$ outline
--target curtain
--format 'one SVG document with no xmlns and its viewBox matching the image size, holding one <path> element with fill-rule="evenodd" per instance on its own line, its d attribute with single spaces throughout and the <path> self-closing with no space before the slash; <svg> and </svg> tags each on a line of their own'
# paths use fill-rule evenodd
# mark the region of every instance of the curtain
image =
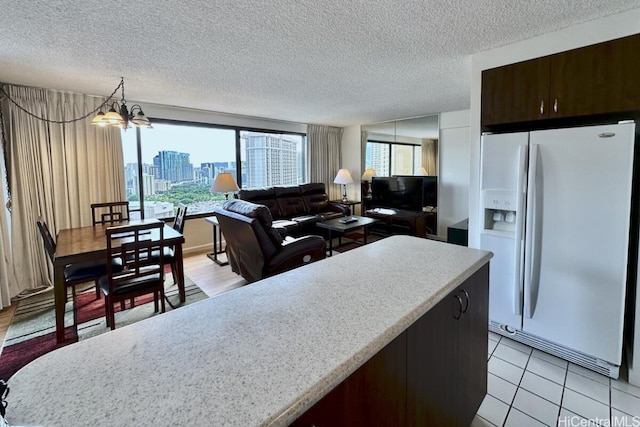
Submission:
<svg viewBox="0 0 640 427">
<path fill-rule="evenodd" d="M 63 228 L 91 225 L 91 203 L 106 201 L 124 200 L 123 153 L 119 128 L 101 128 L 90 124 L 92 113 L 88 118 L 71 123 L 57 124 L 37 119 L 24 112 L 13 103 L 9 103 L 7 143 L 7 162 L 10 172 L 10 190 L 12 198 L 11 231 L 13 258 L 13 269 L 17 282 L 11 293 L 53 283 L 52 267 L 45 254 L 42 239 L 36 226 L 37 219 L 41 216 L 45 220 L 54 236 Z M 60 121 L 80 117 L 91 112 L 103 103 L 104 99 L 77 94 L 65 93 L 41 89 L 8 85 L 5 89 L 16 103 L 28 111 L 45 119 Z"/>
<path fill-rule="evenodd" d="M 11 296 L 17 293 L 16 281 L 13 272 L 13 265 L 10 236 L 8 222 L 8 212 L 6 208 L 6 169 L 4 155 L 0 159 L 0 182 L 2 182 L 2 188 L 0 191 L 0 310 L 11 305 Z M 3 116 L 3 110 L 6 106 L 4 97 L 0 94 L 0 134 L 0 145 L 3 153 L 6 142 L 4 137 Z"/>
<path fill-rule="evenodd" d="M 330 200 L 342 199 L 342 191 L 341 186 L 337 184 L 332 183 L 342 163 L 342 158 L 341 141 L 343 129 L 334 127 L 318 125 L 308 125 L 307 134 L 311 164 L 310 173 L 311 182 L 324 182 Z"/>
<path fill-rule="evenodd" d="M 438 175 L 438 149 L 437 140 L 429 139 L 422 139 L 422 164 L 426 170 L 429 176 L 434 176 Z"/>
</svg>

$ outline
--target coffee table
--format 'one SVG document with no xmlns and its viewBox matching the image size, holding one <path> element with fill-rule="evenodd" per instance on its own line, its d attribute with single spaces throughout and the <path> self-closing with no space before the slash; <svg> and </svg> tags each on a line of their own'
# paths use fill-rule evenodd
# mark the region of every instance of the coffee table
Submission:
<svg viewBox="0 0 640 427">
<path fill-rule="evenodd" d="M 348 232 L 363 228 L 364 232 L 364 244 L 367 244 L 368 226 L 378 221 L 378 219 L 359 216 L 351 216 L 347 217 L 337 218 L 316 223 L 316 226 L 322 228 L 329 230 L 329 256 L 331 256 L 333 248 L 333 237 L 332 233 L 334 232 L 338 233 L 339 241 L 339 245 L 341 245 L 341 236 Z M 350 222 L 340 222 L 350 218 L 354 220 Z"/>
</svg>

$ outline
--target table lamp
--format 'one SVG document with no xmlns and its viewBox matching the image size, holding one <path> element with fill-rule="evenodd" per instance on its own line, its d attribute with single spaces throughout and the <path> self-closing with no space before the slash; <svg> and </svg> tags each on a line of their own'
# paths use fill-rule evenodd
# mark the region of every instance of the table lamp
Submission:
<svg viewBox="0 0 640 427">
<path fill-rule="evenodd" d="M 231 192 L 238 191 L 239 188 L 232 174 L 227 172 L 223 172 L 218 174 L 215 179 L 212 186 L 211 191 L 214 192 L 222 192 L 225 196 L 225 200 L 228 200 L 228 193 Z"/>
<path fill-rule="evenodd" d="M 361 178 L 362 182 L 362 189 L 363 197 L 367 197 L 371 195 L 371 187 L 370 183 L 372 179 L 372 177 L 376 176 L 376 172 L 375 169 L 369 168 L 364 171 L 364 172 Z"/>
<path fill-rule="evenodd" d="M 429 175 L 424 167 L 419 167 L 421 168 L 416 169 L 414 175 L 423 176 L 427 176 Z"/>
<path fill-rule="evenodd" d="M 343 196 L 342 201 L 346 203 L 348 201 L 346 191 L 346 184 L 352 184 L 353 180 L 350 173 L 348 169 L 339 169 L 339 170 L 334 180 L 334 183 L 343 185 Z"/>
</svg>

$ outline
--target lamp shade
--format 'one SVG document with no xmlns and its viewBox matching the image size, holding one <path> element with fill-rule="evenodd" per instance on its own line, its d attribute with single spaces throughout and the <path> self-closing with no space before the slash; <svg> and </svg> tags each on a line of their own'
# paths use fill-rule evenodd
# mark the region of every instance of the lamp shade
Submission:
<svg viewBox="0 0 640 427">
<path fill-rule="evenodd" d="M 232 174 L 227 172 L 222 172 L 217 175 L 213 183 L 211 190 L 214 192 L 229 193 L 227 192 L 239 191 L 239 187 L 238 187 L 234 178 Z"/>
<path fill-rule="evenodd" d="M 421 167 L 417 169 L 416 168 L 415 175 L 424 176 L 428 176 L 428 174 L 425 168 L 423 167 Z"/>
<path fill-rule="evenodd" d="M 361 180 L 365 181 L 369 181 L 373 178 L 372 177 L 376 176 L 376 172 L 375 169 L 369 168 L 365 170 L 361 178 Z"/>
<path fill-rule="evenodd" d="M 350 173 L 348 169 L 340 169 L 337 174 L 334 180 L 334 183 L 339 184 L 349 184 L 353 183 L 353 180 Z"/>
</svg>

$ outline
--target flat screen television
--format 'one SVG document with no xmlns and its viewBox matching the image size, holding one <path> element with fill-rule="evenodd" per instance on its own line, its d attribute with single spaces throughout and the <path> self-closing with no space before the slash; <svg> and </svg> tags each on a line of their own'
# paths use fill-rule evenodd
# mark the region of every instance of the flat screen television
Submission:
<svg viewBox="0 0 640 427">
<path fill-rule="evenodd" d="M 390 177 L 373 177 L 371 183 L 372 200 L 371 202 L 373 208 L 382 207 L 416 211 L 420 211 L 426 206 L 437 207 L 437 176 L 394 176 Z"/>
</svg>

